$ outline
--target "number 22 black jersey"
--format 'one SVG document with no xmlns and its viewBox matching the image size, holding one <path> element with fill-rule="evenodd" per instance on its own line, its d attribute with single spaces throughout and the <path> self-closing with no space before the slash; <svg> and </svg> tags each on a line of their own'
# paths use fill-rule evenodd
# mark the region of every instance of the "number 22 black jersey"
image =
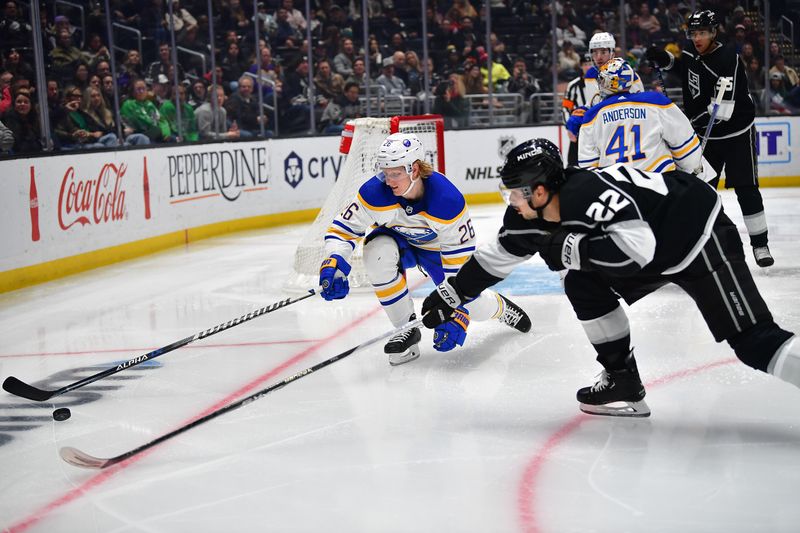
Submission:
<svg viewBox="0 0 800 533">
<path fill-rule="evenodd" d="M 719 197 L 711 187 L 694 175 L 679 171 L 663 173 L 646 172 L 621 165 L 615 165 L 593 171 L 567 169 L 567 179 L 561 190 L 560 201 L 561 226 L 571 231 L 588 234 L 588 266 L 611 275 L 652 274 L 673 274 L 681 271 L 696 257 L 709 237 L 712 226 L 722 208 Z"/>
</svg>

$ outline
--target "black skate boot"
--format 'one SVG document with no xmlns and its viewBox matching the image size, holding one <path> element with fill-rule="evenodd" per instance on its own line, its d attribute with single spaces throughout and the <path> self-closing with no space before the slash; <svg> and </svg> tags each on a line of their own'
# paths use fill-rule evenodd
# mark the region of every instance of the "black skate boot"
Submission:
<svg viewBox="0 0 800 533">
<path fill-rule="evenodd" d="M 763 268 L 771 266 L 774 264 L 774 259 L 772 256 L 768 246 L 766 244 L 765 246 L 753 247 L 753 251 L 754 257 L 758 266 Z"/>
<path fill-rule="evenodd" d="M 609 371 L 604 369 L 600 374 L 600 378 L 593 386 L 580 389 L 577 393 L 577 399 L 580 403 L 581 411 L 591 414 L 630 417 L 645 417 L 650 416 L 650 410 L 644 399 L 646 392 L 641 382 L 632 351 L 626 360 L 627 368 Z M 623 403 L 627 405 L 610 405 Z"/>
<path fill-rule="evenodd" d="M 421 333 L 419 328 L 415 327 L 398 334 L 391 338 L 384 348 L 384 352 L 389 355 L 389 364 L 395 366 L 400 365 L 415 360 L 420 356 L 420 352 L 418 344 L 421 339 Z M 415 320 L 417 315 L 412 315 L 409 320 Z"/>
<path fill-rule="evenodd" d="M 526 333 L 530 331 L 532 323 L 530 319 L 523 309 L 518 306 L 503 295 L 497 295 L 502 299 L 504 308 L 503 312 L 498 318 L 499 321 L 521 332 Z"/>
</svg>

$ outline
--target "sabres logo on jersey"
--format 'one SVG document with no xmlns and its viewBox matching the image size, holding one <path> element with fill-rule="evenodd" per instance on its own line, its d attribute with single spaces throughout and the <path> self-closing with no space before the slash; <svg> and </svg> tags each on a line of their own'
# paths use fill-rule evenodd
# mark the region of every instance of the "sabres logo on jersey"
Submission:
<svg viewBox="0 0 800 533">
<path fill-rule="evenodd" d="M 397 225 L 389 227 L 397 233 L 413 244 L 422 244 L 433 240 L 437 237 L 437 233 L 432 229 L 428 227 L 419 227 L 421 226 L 414 227 Z"/>
</svg>

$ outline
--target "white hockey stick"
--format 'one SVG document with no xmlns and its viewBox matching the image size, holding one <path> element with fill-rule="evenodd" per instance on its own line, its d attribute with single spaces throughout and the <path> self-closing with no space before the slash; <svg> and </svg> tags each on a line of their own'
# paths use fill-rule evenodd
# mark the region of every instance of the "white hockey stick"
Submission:
<svg viewBox="0 0 800 533">
<path fill-rule="evenodd" d="M 701 144 L 701 153 L 703 153 L 710 134 L 725 92 L 728 90 L 728 86 L 731 81 L 728 77 L 721 77 L 719 83 L 720 86 L 714 102 L 709 120 Z"/>
</svg>

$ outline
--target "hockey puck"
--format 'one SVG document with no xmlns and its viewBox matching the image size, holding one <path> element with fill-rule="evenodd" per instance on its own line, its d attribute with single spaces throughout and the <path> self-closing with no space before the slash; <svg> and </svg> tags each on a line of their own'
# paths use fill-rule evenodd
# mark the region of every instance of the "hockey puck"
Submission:
<svg viewBox="0 0 800 533">
<path fill-rule="evenodd" d="M 60 408 L 53 411 L 53 419 L 57 421 L 63 421 L 69 419 L 71 416 L 71 411 L 67 408 Z"/>
</svg>

